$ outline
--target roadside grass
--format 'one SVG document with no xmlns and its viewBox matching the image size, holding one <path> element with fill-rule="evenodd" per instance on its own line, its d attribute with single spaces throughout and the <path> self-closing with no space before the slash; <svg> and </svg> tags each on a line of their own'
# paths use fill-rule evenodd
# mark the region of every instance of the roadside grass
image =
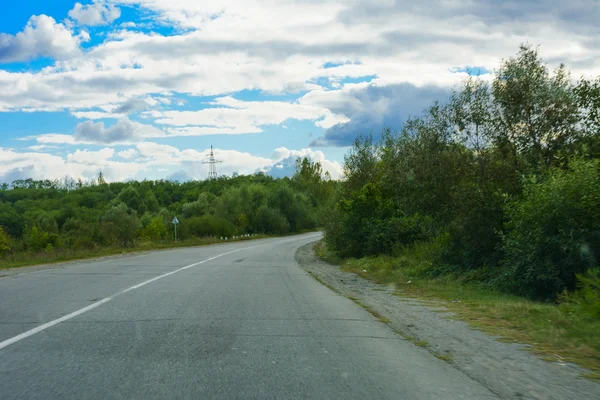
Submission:
<svg viewBox="0 0 600 400">
<path fill-rule="evenodd" d="M 397 257 L 382 256 L 357 259 L 341 259 L 328 249 L 321 240 L 315 247 L 316 254 L 326 261 L 340 266 L 343 270 L 355 273 L 378 283 L 395 284 L 398 295 L 431 301 L 453 313 L 455 317 L 467 322 L 472 326 L 494 336 L 503 341 L 526 344 L 527 349 L 547 360 L 561 362 L 572 362 L 590 370 L 584 377 L 596 380 L 600 380 L 600 320 L 572 312 L 558 304 L 540 303 L 516 296 L 509 295 L 473 282 L 467 282 L 454 275 L 448 275 L 432 279 L 425 272 L 431 263 L 419 248 Z M 440 355 L 440 359 L 446 359 L 447 355 Z"/>
<path fill-rule="evenodd" d="M 39 265 L 50 264 L 72 261 L 89 259 L 107 256 L 123 254 L 129 254 L 148 251 L 161 250 L 189 247 L 203 246 L 220 243 L 227 243 L 271 237 L 267 235 L 258 235 L 247 237 L 240 237 L 236 239 L 230 239 L 226 241 L 212 237 L 206 238 L 197 238 L 182 240 L 175 243 L 174 241 L 146 241 L 137 243 L 135 246 L 125 248 L 113 246 L 109 247 L 99 247 L 88 249 L 57 249 L 47 252 L 22 252 L 8 255 L 0 259 L 0 270 Z"/>
</svg>

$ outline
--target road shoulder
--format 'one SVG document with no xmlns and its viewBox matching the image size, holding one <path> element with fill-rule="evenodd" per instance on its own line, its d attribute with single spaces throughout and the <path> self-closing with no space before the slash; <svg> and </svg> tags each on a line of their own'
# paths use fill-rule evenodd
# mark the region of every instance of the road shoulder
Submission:
<svg viewBox="0 0 600 400">
<path fill-rule="evenodd" d="M 465 322 L 454 319 L 441 302 L 429 302 L 397 296 L 393 286 L 377 284 L 352 273 L 342 271 L 339 267 L 325 262 L 317 257 L 312 243 L 299 248 L 296 254 L 296 262 L 316 279 L 333 290 L 359 303 L 395 330 L 419 346 L 428 348 L 432 355 L 447 361 L 453 366 L 483 385 L 503 399 L 585 399 L 600 398 L 600 384 L 581 378 L 581 374 L 587 372 L 576 366 L 568 363 L 549 363 L 526 351 L 526 345 L 499 342 L 496 338 L 471 328 Z"/>
</svg>

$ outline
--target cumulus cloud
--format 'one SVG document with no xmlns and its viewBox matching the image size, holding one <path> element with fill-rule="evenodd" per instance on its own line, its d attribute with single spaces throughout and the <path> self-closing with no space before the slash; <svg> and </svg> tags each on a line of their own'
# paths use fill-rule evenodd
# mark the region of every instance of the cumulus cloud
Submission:
<svg viewBox="0 0 600 400">
<path fill-rule="evenodd" d="M 0 148 L 0 182 L 8 183 L 20 179 L 60 179 L 68 176 L 77 179 L 91 180 L 95 178 L 101 170 L 107 179 L 113 181 L 121 181 L 133 178 L 139 172 L 145 169 L 146 165 L 142 163 L 127 163 L 110 161 L 106 149 L 99 152 L 76 152 L 66 157 L 47 153 L 33 152 L 19 152 L 8 149 Z M 93 162 L 86 158 L 86 154 L 93 157 Z"/>
<path fill-rule="evenodd" d="M 130 98 L 114 109 L 113 108 L 112 113 L 117 114 L 127 114 L 141 111 L 146 110 L 149 106 L 149 102 L 142 99 L 136 98 Z"/>
<path fill-rule="evenodd" d="M 84 164 L 89 165 L 104 165 L 106 161 L 113 157 L 115 151 L 111 148 L 105 148 L 98 151 L 80 150 L 76 150 L 73 154 L 68 154 L 67 159 L 68 162 Z"/>
<path fill-rule="evenodd" d="M 166 36 L 153 32 L 118 31 L 80 57 L 59 64 L 56 69 L 43 73 L 0 73 L 0 101 L 0 109 L 11 110 L 35 107 L 90 109 L 99 105 L 122 101 L 118 93 L 132 98 L 167 91 L 195 95 L 218 96 L 246 89 L 275 93 L 320 90 L 319 79 L 326 78 L 332 87 L 343 85 L 343 79 L 376 76 L 386 84 L 409 83 L 419 88 L 430 85 L 447 87 L 457 83 L 463 75 L 451 72 L 472 64 L 492 71 L 503 58 L 513 55 L 521 42 L 541 44 L 542 55 L 552 62 L 564 62 L 573 68 L 573 76 L 600 74 L 600 48 L 597 44 L 600 28 L 595 22 L 600 18 L 600 7 L 590 1 L 576 0 L 567 4 L 551 0 L 557 12 L 550 13 L 532 1 L 520 2 L 466 2 L 425 0 L 417 5 L 404 0 L 386 0 L 335 2 L 294 1 L 268 2 L 257 0 L 251 8 L 243 1 L 204 2 L 159 0 L 114 0 L 106 4 L 138 5 L 141 9 L 153 11 L 161 23 L 187 28 L 184 32 Z M 583 16 L 573 23 L 574 9 Z M 335 68 L 323 68 L 324 63 L 334 61 Z M 516 14 L 528 19 L 526 25 L 516 18 Z"/>
<path fill-rule="evenodd" d="M 314 146 L 350 146 L 357 134 L 368 134 L 373 133 L 376 137 L 383 128 L 399 129 L 408 117 L 421 115 L 424 109 L 430 105 L 433 100 L 442 100 L 447 98 L 449 94 L 449 89 L 435 86 L 417 87 L 410 84 L 396 84 L 380 86 L 374 83 L 365 85 L 358 85 L 340 90 L 328 91 L 314 91 L 306 95 L 301 99 L 301 103 L 318 105 L 329 109 L 334 113 L 347 115 L 350 120 L 329 127 L 324 136 L 316 139 L 309 145 Z"/>
<path fill-rule="evenodd" d="M 106 4 L 101 1 L 94 1 L 94 3 L 87 5 L 82 5 L 81 3 L 77 2 L 72 10 L 69 11 L 68 15 L 80 25 L 94 26 L 110 24 L 111 23 L 120 17 L 121 13 L 120 9 L 110 4 Z"/>
<path fill-rule="evenodd" d="M 336 161 L 327 160 L 323 152 L 321 151 L 314 151 L 310 149 L 292 150 L 282 147 L 274 150 L 272 157 L 273 161 L 271 165 L 267 167 L 264 171 L 271 176 L 278 177 L 292 176 L 294 172 L 295 163 L 297 159 L 306 157 L 315 162 L 319 162 L 323 168 L 323 172 L 328 172 L 333 180 L 340 179 L 343 175 L 343 167 Z"/>
<path fill-rule="evenodd" d="M 77 179 L 92 180 L 101 170 L 109 181 L 118 181 L 133 179 L 162 179 L 176 177 L 180 180 L 194 179 L 199 180 L 206 179 L 208 174 L 207 160 L 211 149 L 200 151 L 193 149 L 179 149 L 172 146 L 151 142 L 143 142 L 116 153 L 113 148 L 104 148 L 99 150 L 79 149 L 65 156 L 40 152 L 18 151 L 0 148 L 0 182 L 10 182 L 17 179 L 51 179 L 62 178 L 67 175 Z M 322 152 L 309 149 L 291 150 L 284 147 L 275 150 L 272 157 L 268 158 L 234 150 L 222 149 L 214 149 L 216 157 L 224 162 L 217 166 L 219 175 L 252 174 L 261 171 L 277 177 L 292 175 L 294 163 L 297 158 L 307 157 L 316 162 L 320 162 L 324 170 L 329 172 L 333 179 L 338 179 L 342 174 L 342 168 L 338 162 L 327 160 Z M 115 154 L 127 161 L 114 161 Z"/>
<path fill-rule="evenodd" d="M 38 56 L 49 57 L 56 59 L 65 59 L 77 55 L 80 51 L 79 45 L 83 38 L 75 35 L 64 24 L 56 22 L 52 17 L 44 15 L 30 17 L 25 29 L 13 36 L 8 34 L 0 33 L 0 63 L 20 61 L 26 61 Z"/>
<path fill-rule="evenodd" d="M 323 127 L 329 127 L 341 121 L 348 121 L 345 116 L 331 113 L 329 109 L 316 105 L 277 101 L 242 101 L 229 96 L 217 98 L 211 105 L 217 106 L 196 111 L 168 111 L 155 113 L 156 123 L 174 126 L 182 126 L 187 128 L 170 130 L 170 134 L 197 135 L 227 133 L 234 134 L 262 132 L 261 126 L 268 125 L 278 125 L 289 119 L 314 121 Z"/>
<path fill-rule="evenodd" d="M 147 138 L 164 136 L 164 132 L 152 126 L 132 121 L 127 118 L 121 118 L 112 126 L 106 128 L 103 122 L 99 122 L 95 123 L 91 121 L 86 121 L 77 125 L 76 131 L 74 137 L 75 142 L 112 144 L 119 143 L 123 143 L 139 141 Z"/>
<path fill-rule="evenodd" d="M 138 154 L 136 150 L 136 149 L 131 148 L 131 149 L 124 150 L 117 153 L 118 156 L 126 160 L 130 160 L 136 158 Z"/>
</svg>

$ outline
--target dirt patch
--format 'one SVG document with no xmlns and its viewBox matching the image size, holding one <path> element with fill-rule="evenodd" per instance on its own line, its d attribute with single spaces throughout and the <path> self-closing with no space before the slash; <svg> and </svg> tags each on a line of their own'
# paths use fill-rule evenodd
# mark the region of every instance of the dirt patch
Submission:
<svg viewBox="0 0 600 400">
<path fill-rule="evenodd" d="M 587 371 L 568 363 L 549 363 L 526 351 L 526 345 L 500 342 L 493 337 L 472 328 L 464 322 L 454 319 L 441 302 L 426 301 L 396 296 L 394 286 L 376 284 L 355 274 L 342 271 L 336 266 L 325 262 L 317 257 L 311 243 L 300 248 L 296 254 L 297 263 L 319 281 L 331 289 L 353 300 L 374 313 L 387 322 L 391 328 L 417 345 L 428 348 L 432 355 L 446 361 L 471 378 L 479 382 L 503 399 L 554 399 L 558 400 L 573 399 L 600 399 L 600 384 L 581 378 Z"/>
</svg>

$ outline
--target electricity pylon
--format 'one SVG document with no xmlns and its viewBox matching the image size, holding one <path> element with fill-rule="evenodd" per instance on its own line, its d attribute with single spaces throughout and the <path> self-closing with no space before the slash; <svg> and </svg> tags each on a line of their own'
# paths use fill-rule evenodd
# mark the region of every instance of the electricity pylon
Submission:
<svg viewBox="0 0 600 400">
<path fill-rule="evenodd" d="M 211 179 L 217 179 L 218 177 L 216 169 L 216 164 L 218 163 L 222 163 L 223 161 L 215 159 L 213 150 L 213 146 L 211 144 L 211 149 L 209 157 L 209 161 L 206 161 L 202 163 L 205 164 L 209 164 L 209 173 L 208 178 Z"/>
</svg>

